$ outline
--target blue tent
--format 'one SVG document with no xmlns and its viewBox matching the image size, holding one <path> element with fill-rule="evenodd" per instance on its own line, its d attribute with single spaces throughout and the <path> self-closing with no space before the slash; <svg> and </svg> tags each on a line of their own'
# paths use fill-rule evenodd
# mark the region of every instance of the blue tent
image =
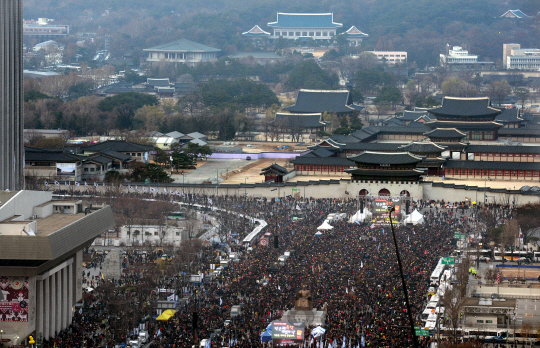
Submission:
<svg viewBox="0 0 540 348">
<path fill-rule="evenodd" d="M 272 333 L 271 335 L 272 329 L 272 323 L 270 323 L 265 330 L 261 335 L 261 343 L 267 343 L 272 340 Z"/>
</svg>

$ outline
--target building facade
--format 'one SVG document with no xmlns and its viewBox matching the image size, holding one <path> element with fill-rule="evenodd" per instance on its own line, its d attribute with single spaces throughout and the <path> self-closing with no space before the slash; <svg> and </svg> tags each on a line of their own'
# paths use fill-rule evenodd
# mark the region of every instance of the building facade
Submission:
<svg viewBox="0 0 540 348">
<path fill-rule="evenodd" d="M 275 39 L 279 38 L 283 38 L 292 40 L 310 38 L 316 40 L 331 40 L 336 34 L 336 29 L 343 27 L 342 23 L 337 23 L 333 21 L 333 13 L 277 13 L 277 21 L 268 23 L 268 26 L 272 28 L 273 32 L 270 37 Z"/>
<path fill-rule="evenodd" d="M 0 301 L 0 323 L 3 339 L 9 340 L 8 345 L 24 344 L 25 338 L 32 334 L 36 338 L 49 339 L 70 325 L 76 303 L 82 299 L 82 274 L 83 248 L 88 247 L 97 236 L 114 226 L 114 218 L 110 207 L 86 209 L 80 200 L 52 200 L 52 193 L 45 191 L 13 191 L 0 193 L 0 199 L 3 203 L 0 207 L 0 278 L 2 282 Z"/>
<path fill-rule="evenodd" d="M 538 71 L 540 68 L 540 49 L 536 48 L 521 48 L 520 44 L 503 44 L 503 58 L 505 65 L 506 69 L 513 70 L 531 70 Z"/>
<path fill-rule="evenodd" d="M 440 65 L 455 64 L 473 64 L 478 63 L 478 56 L 470 54 L 468 51 L 459 46 L 454 46 L 452 50 L 449 50 L 448 54 L 440 54 Z"/>
<path fill-rule="evenodd" d="M 406 64 L 407 62 L 407 52 L 403 51 L 370 51 L 370 53 L 372 53 L 376 56 L 378 61 L 381 62 L 385 62 L 390 65 L 401 64 Z"/>
<path fill-rule="evenodd" d="M 23 21 L 22 17 L 23 7 L 21 0 L 2 0 L 0 4 L 0 121 L 0 190 L 20 190 L 24 184 L 23 168 L 24 164 L 23 131 L 23 52 L 22 29 Z"/>
<path fill-rule="evenodd" d="M 212 62 L 217 60 L 217 55 L 221 50 L 188 40 L 183 39 L 146 49 L 142 50 L 148 53 L 146 61 L 152 64 L 156 64 L 162 62 L 168 63 L 185 64 L 189 66 L 194 66 L 203 62 Z"/>
</svg>

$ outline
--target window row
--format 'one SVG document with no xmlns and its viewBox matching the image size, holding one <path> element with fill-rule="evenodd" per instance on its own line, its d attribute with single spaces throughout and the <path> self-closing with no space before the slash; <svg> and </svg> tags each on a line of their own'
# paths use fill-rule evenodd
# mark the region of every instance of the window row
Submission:
<svg viewBox="0 0 540 348">
<path fill-rule="evenodd" d="M 455 169 L 451 168 L 446 170 L 446 175 L 455 175 L 478 176 L 499 176 L 522 177 L 538 177 L 540 172 L 540 171 L 534 171 L 512 170 L 492 170 L 470 169 Z"/>
<path fill-rule="evenodd" d="M 344 172 L 344 170 L 350 168 L 347 166 L 335 166 L 315 165 L 295 165 L 295 170 L 302 171 L 306 171 L 327 172 Z"/>
<path fill-rule="evenodd" d="M 275 32 L 275 36 L 294 37 L 326 37 L 330 35 L 335 35 L 334 31 L 327 32 L 329 31 L 280 31 L 276 30 Z"/>
</svg>

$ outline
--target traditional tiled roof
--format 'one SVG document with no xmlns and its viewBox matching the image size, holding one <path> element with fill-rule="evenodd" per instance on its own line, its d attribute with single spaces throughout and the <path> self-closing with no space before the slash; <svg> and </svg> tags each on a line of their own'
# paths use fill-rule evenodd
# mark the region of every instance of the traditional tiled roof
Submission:
<svg viewBox="0 0 540 348">
<path fill-rule="evenodd" d="M 364 33 L 358 29 L 354 26 L 351 26 L 344 34 L 347 36 L 357 38 L 363 37 L 362 38 L 370 36 L 368 34 Z"/>
<path fill-rule="evenodd" d="M 132 156 L 128 155 L 118 152 L 111 150 L 103 150 L 99 152 L 101 153 L 100 154 L 107 157 L 119 160 L 123 162 L 128 162 L 132 160 Z"/>
<path fill-rule="evenodd" d="M 364 143 L 361 142 L 357 143 L 347 143 L 344 147 L 343 145 L 343 150 L 349 150 L 370 151 L 378 152 L 393 151 L 397 151 L 402 146 L 407 145 L 400 143 Z"/>
<path fill-rule="evenodd" d="M 407 164 L 418 163 L 423 159 L 421 157 L 414 155 L 408 152 L 388 153 L 384 153 L 367 151 L 363 153 L 352 157 L 348 157 L 348 159 L 359 163 L 374 164 Z"/>
<path fill-rule="evenodd" d="M 90 151 L 95 152 L 106 150 L 112 150 L 118 152 L 144 152 L 153 150 L 153 146 L 147 145 L 136 144 L 121 140 L 109 140 L 104 142 L 87 146 L 83 148 L 85 152 L 86 151 Z"/>
<path fill-rule="evenodd" d="M 489 98 L 466 98 L 444 97 L 443 102 L 441 107 L 430 109 L 428 110 L 430 114 L 445 116 L 481 116 L 492 115 L 494 116 L 500 113 L 500 110 L 489 106 Z"/>
<path fill-rule="evenodd" d="M 536 128 L 527 127 L 524 127 L 520 128 L 502 128 L 498 130 L 498 135 L 501 136 L 517 136 L 521 137 L 524 136 L 528 136 L 539 137 L 540 135 L 540 129 Z"/>
<path fill-rule="evenodd" d="M 502 15 L 499 17 L 512 18 L 530 18 L 533 16 L 529 16 L 522 12 L 522 11 L 518 9 L 516 10 L 509 10 L 507 11 Z"/>
<path fill-rule="evenodd" d="M 320 113 L 308 114 L 282 113 L 276 113 L 275 117 L 274 122 L 284 127 L 289 128 L 322 128 L 326 126 L 326 122 L 322 121 L 322 116 Z"/>
<path fill-rule="evenodd" d="M 425 123 L 425 127 L 426 126 L 432 129 L 439 128 L 454 128 L 466 131 L 471 130 L 475 130 L 479 131 L 484 130 L 492 130 L 502 128 L 503 124 L 494 121 L 478 122 L 454 121 L 444 121 L 434 120 Z"/>
<path fill-rule="evenodd" d="M 376 169 L 368 169 L 357 168 L 353 169 L 345 169 L 345 172 L 355 176 L 363 176 L 368 177 L 371 179 L 378 179 L 380 180 L 384 178 L 390 179 L 399 178 L 414 178 L 418 179 L 420 175 L 424 174 L 423 170 L 418 168 L 412 169 L 403 170 L 389 169 L 380 170 Z"/>
<path fill-rule="evenodd" d="M 425 111 L 411 111 L 405 110 L 404 112 L 403 110 L 403 115 L 399 117 L 398 118 L 403 121 L 408 121 L 410 122 L 415 121 L 423 116 L 427 116 L 429 112 Z"/>
<path fill-rule="evenodd" d="M 346 158 L 338 157 L 314 157 L 299 156 L 290 162 L 294 164 L 311 165 L 323 165 L 344 166 L 354 166 L 355 162 L 351 161 Z"/>
<path fill-rule="evenodd" d="M 85 159 L 84 162 L 92 162 L 102 165 L 100 164 L 104 164 L 112 162 L 112 159 L 104 156 L 98 155 L 94 156 L 92 156 Z"/>
<path fill-rule="evenodd" d="M 25 147 L 25 162 L 38 161 L 42 161 L 61 162 L 68 163 L 82 161 L 85 157 L 64 152 L 62 149 L 54 150 L 37 149 L 35 148 Z"/>
<path fill-rule="evenodd" d="M 540 162 L 519 162 L 497 161 L 473 161 L 451 160 L 452 161 L 447 161 L 444 165 L 445 168 L 463 169 L 474 169 L 497 170 L 540 170 Z"/>
<path fill-rule="evenodd" d="M 163 78 L 159 79 L 155 78 L 147 78 L 147 84 L 152 87 L 169 87 L 170 85 L 170 83 L 169 78 Z"/>
<path fill-rule="evenodd" d="M 524 120 L 520 117 L 519 113 L 519 109 L 515 108 L 503 108 L 501 114 L 496 117 L 495 120 L 496 122 L 505 123 L 510 123 L 523 122 Z"/>
<path fill-rule="evenodd" d="M 322 113 L 326 112 L 331 113 L 349 113 L 355 111 L 361 111 L 363 107 L 353 103 L 349 90 L 314 90 L 300 89 L 296 100 L 295 104 L 285 108 L 288 111 L 300 113 L 313 113 L 318 112 Z"/>
<path fill-rule="evenodd" d="M 269 22 L 267 25 L 271 27 L 278 28 L 337 28 L 342 27 L 342 24 L 333 22 L 333 13 L 281 13 L 277 12 L 277 22 Z"/>
<path fill-rule="evenodd" d="M 416 141 L 399 147 L 399 150 L 414 153 L 440 153 L 446 149 L 446 147 L 438 145 L 430 141 Z"/>
<path fill-rule="evenodd" d="M 309 153 L 316 157 L 329 157 L 334 155 L 334 152 L 330 151 L 325 148 L 321 147 L 320 147 Z"/>
<path fill-rule="evenodd" d="M 205 138 L 207 136 L 203 134 L 198 132 L 190 132 L 192 133 L 188 133 L 187 135 L 195 139 Z"/>
<path fill-rule="evenodd" d="M 274 164 L 271 165 L 262 169 L 260 175 L 263 175 L 268 172 L 271 172 L 275 174 L 284 175 L 288 173 L 287 169 L 286 169 L 283 167 L 274 163 Z"/>
<path fill-rule="evenodd" d="M 332 135 L 332 138 L 338 142 L 343 143 L 355 143 L 360 142 L 360 139 L 357 138 L 351 135 Z"/>
<path fill-rule="evenodd" d="M 151 51 L 174 52 L 194 52 L 201 53 L 220 52 L 221 50 L 188 40 L 184 39 L 179 40 L 175 41 L 152 47 L 151 48 L 143 49 L 143 51 Z"/>
<path fill-rule="evenodd" d="M 435 129 L 430 131 L 423 134 L 431 138 L 462 138 L 466 136 L 466 134 L 462 132 L 461 132 L 455 128 L 437 128 Z"/>
<path fill-rule="evenodd" d="M 270 36 L 270 33 L 263 30 L 257 25 L 256 25 L 249 30 L 249 31 L 242 33 L 243 36 L 254 37 L 266 37 Z"/>
<path fill-rule="evenodd" d="M 497 145 L 468 145 L 465 150 L 469 153 L 505 153 L 528 154 L 540 154 L 540 146 L 519 146 Z"/>
</svg>

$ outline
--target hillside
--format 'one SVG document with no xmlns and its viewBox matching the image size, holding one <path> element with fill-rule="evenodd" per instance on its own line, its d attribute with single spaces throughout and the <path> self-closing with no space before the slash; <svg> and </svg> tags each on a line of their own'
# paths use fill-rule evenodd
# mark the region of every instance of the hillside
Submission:
<svg viewBox="0 0 540 348">
<path fill-rule="evenodd" d="M 251 43 L 239 34 L 258 23 L 264 30 L 268 22 L 276 20 L 276 12 L 334 12 L 334 21 L 343 23 L 343 31 L 354 25 L 370 35 L 363 46 L 367 49 L 395 50 L 408 50 L 410 62 L 416 62 L 419 67 L 435 64 L 445 45 L 463 45 L 482 59 L 496 61 L 502 58 L 502 43 L 517 42 L 525 46 L 538 46 L 540 16 L 535 19 L 502 19 L 498 17 L 509 9 L 520 9 L 530 15 L 540 12 L 540 2 L 533 0 L 517 0 L 509 3 L 504 0 L 485 0 L 481 1 L 459 0 L 436 1 L 426 0 L 362 0 L 358 1 L 346 0 L 321 1 L 299 0 L 293 2 L 281 0 L 270 0 L 259 3 L 247 0 L 196 1 L 100 0 L 87 1 L 77 0 L 24 0 L 25 18 L 49 17 L 72 26 L 72 33 L 81 30 L 109 34 L 113 39 L 113 46 L 117 54 L 129 48 L 139 52 L 142 48 L 183 37 L 221 48 L 226 53 L 250 49 Z"/>
</svg>

